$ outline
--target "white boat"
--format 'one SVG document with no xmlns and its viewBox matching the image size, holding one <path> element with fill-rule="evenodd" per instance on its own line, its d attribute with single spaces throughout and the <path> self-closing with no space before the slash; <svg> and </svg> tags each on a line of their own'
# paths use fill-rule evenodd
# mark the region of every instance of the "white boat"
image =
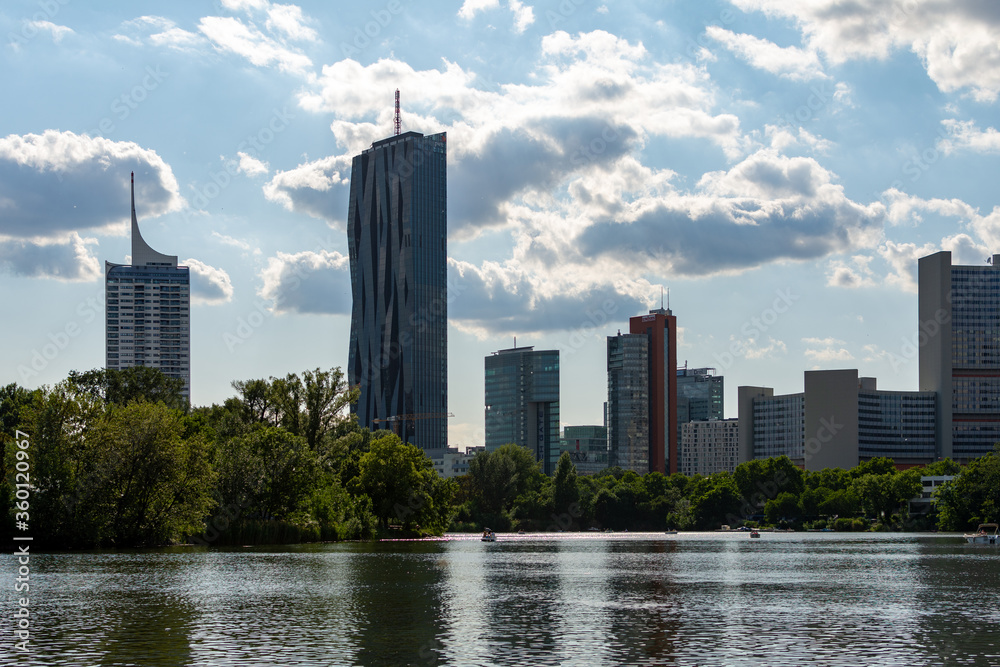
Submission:
<svg viewBox="0 0 1000 667">
<path fill-rule="evenodd" d="M 1000 544 L 1000 528 L 997 523 L 980 524 L 976 532 L 972 534 L 963 535 L 969 544 L 984 544 L 995 545 Z M 992 533 L 988 531 L 992 529 Z"/>
<path fill-rule="evenodd" d="M 496 536 L 495 532 L 488 528 L 486 528 L 481 538 L 481 541 L 486 542 L 496 542 Z"/>
</svg>

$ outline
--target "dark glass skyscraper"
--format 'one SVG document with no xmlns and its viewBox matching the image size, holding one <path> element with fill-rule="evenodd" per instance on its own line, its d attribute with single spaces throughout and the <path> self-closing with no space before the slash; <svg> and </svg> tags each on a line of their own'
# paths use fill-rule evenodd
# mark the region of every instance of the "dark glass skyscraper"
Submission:
<svg viewBox="0 0 1000 667">
<path fill-rule="evenodd" d="M 559 402 L 560 386 L 559 350 L 534 350 L 531 346 L 498 351 L 485 358 L 485 444 L 487 452 L 492 452 L 504 444 L 513 443 L 531 450 L 542 464 L 544 474 L 554 474 L 560 454 L 559 428 L 560 424 Z"/>
<path fill-rule="evenodd" d="M 415 132 L 408 132 L 377 142 L 353 159 L 347 224 L 352 284 L 353 303 L 348 370 L 349 383 L 360 386 L 360 398 L 352 408 L 362 427 L 394 429 L 404 441 L 430 451 L 447 447 L 447 228 L 446 133 L 425 136 Z"/>
</svg>

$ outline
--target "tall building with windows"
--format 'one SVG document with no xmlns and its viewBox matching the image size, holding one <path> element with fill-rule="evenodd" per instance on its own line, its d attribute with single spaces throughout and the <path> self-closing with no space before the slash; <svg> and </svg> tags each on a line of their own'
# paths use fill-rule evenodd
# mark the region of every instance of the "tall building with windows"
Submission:
<svg viewBox="0 0 1000 667">
<path fill-rule="evenodd" d="M 917 337 L 919 352 L 919 389 L 937 394 L 936 456 L 965 462 L 988 453 L 1000 439 L 1000 254 L 994 255 L 985 264 L 976 266 L 952 265 L 950 252 L 940 252 L 918 259 L 919 299 L 919 319 Z"/>
<path fill-rule="evenodd" d="M 681 425 L 681 438 L 679 446 L 679 472 L 690 477 L 695 474 L 708 475 L 720 472 L 733 472 L 740 461 L 738 453 L 738 419 L 714 419 L 712 420 L 692 420 Z"/>
<path fill-rule="evenodd" d="M 505 444 L 513 443 L 530 449 L 542 464 L 543 472 L 550 474 L 554 473 L 560 454 L 559 428 L 560 424 L 559 405 L 559 350 L 535 350 L 529 346 L 501 350 L 485 357 L 485 450 L 491 452 Z"/>
<path fill-rule="evenodd" d="M 724 419 L 724 377 L 716 374 L 716 368 L 687 368 L 686 362 L 684 368 L 677 369 L 677 421 L 679 431 L 686 422 L 699 421 L 720 420 Z"/>
<path fill-rule="evenodd" d="M 607 362 L 608 380 L 607 427 L 609 464 L 641 474 L 650 472 L 650 425 L 649 337 L 643 334 L 622 334 L 608 336 L 607 341 Z"/>
<path fill-rule="evenodd" d="M 775 396 L 772 389 L 763 387 L 742 387 L 738 388 L 740 461 L 769 458 L 784 455 L 807 470 L 840 467 L 848 470 L 863 461 L 878 457 L 890 457 L 899 468 L 930 464 L 934 459 L 936 394 L 928 391 L 886 391 L 877 389 L 875 378 L 859 377 L 857 369 L 805 371 L 804 392 Z"/>
<path fill-rule="evenodd" d="M 561 451 L 569 453 L 579 475 L 590 475 L 598 473 L 609 467 L 607 425 L 578 425 L 564 427 L 561 445 Z"/>
<path fill-rule="evenodd" d="M 135 207 L 134 172 L 131 178 L 131 263 L 126 265 L 105 262 L 106 304 L 106 369 L 118 370 L 139 366 L 155 367 L 167 376 L 184 380 L 183 395 L 190 402 L 190 280 L 188 267 L 178 265 L 178 257 L 165 255 L 152 249 L 143 239 L 139 230 Z"/>
<path fill-rule="evenodd" d="M 446 135 L 405 132 L 377 142 L 353 159 L 347 225 L 353 301 L 348 368 L 349 383 L 360 387 L 360 397 L 352 409 L 362 427 L 393 429 L 407 442 L 433 452 L 447 448 L 447 321 L 448 309 L 446 276 L 447 230 Z"/>
<path fill-rule="evenodd" d="M 630 317 L 630 334 L 646 335 L 649 342 L 648 366 L 649 370 L 649 472 L 673 473 L 678 472 L 677 452 L 679 435 L 677 409 L 677 360 L 676 356 L 677 328 L 676 318 L 670 310 L 661 308 L 650 311 L 647 315 Z"/>
</svg>

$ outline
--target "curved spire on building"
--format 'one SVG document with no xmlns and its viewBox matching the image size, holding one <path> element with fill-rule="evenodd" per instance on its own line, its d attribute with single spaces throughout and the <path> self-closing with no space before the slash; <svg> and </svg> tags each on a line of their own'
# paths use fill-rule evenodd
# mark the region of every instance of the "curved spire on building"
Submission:
<svg viewBox="0 0 1000 667">
<path fill-rule="evenodd" d="M 178 256 L 170 256 L 160 253 L 153 249 L 145 242 L 140 233 L 137 221 L 135 206 L 134 171 L 131 175 L 131 218 L 132 266 L 155 265 L 177 266 Z"/>
</svg>

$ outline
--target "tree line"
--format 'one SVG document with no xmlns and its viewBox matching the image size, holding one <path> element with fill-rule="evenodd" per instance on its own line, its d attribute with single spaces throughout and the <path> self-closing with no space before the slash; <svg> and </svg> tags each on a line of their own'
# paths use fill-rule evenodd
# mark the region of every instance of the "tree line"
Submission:
<svg viewBox="0 0 1000 667">
<path fill-rule="evenodd" d="M 280 378 L 233 381 L 234 395 L 221 405 L 189 408 L 181 393 L 182 383 L 150 368 L 74 372 L 55 386 L 31 390 L 12 384 L 0 389 L 0 414 L 4 451 L 0 500 L 5 508 L 2 531 L 16 534 L 19 507 L 25 507 L 34 543 L 57 548 L 126 547 L 185 542 L 214 545 L 356 539 L 390 536 L 440 535 L 446 531 L 515 530 L 705 530 L 727 525 L 849 530 L 962 530 L 1000 517 L 1000 449 L 963 467 L 947 459 L 924 468 L 897 471 L 890 459 L 871 459 L 850 470 L 801 471 L 786 457 L 740 463 L 734 472 L 691 476 L 636 473 L 613 467 L 592 476 L 579 476 L 568 454 L 562 455 L 553 476 L 546 476 L 530 451 L 512 444 L 473 457 L 468 475 L 446 480 L 438 475 L 424 452 L 387 431 L 361 429 L 348 410 L 358 391 L 348 386 L 340 369 L 306 371 Z M 956 475 L 940 488 L 928 513 L 911 514 L 908 501 L 921 493 L 920 475 Z M 25 468 L 30 499 L 22 501 Z"/>
</svg>

